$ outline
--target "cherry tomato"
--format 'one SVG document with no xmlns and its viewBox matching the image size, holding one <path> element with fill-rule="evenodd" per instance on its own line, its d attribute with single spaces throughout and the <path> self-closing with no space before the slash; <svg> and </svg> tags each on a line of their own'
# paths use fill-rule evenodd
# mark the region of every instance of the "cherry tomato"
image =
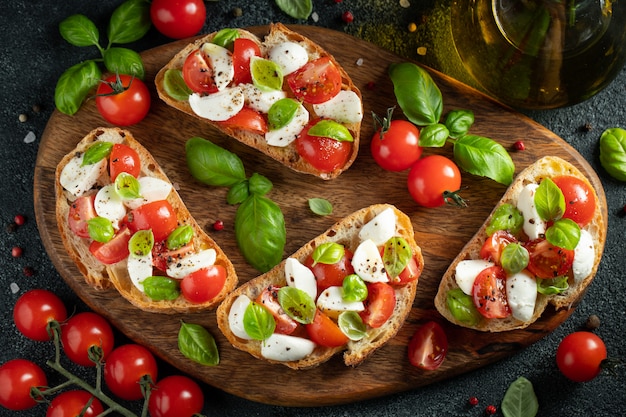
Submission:
<svg viewBox="0 0 626 417">
<path fill-rule="evenodd" d="M 143 398 L 141 387 L 139 381 L 145 376 L 149 376 L 153 382 L 157 382 L 157 374 L 158 372 L 156 359 L 148 349 L 138 344 L 126 344 L 116 348 L 109 354 L 104 367 L 104 379 L 106 384 L 113 394 L 125 400 L 138 400 Z"/>
<path fill-rule="evenodd" d="M 316 310 L 314 320 L 309 324 L 305 325 L 305 327 L 310 339 L 316 344 L 327 347 L 337 347 L 345 345 L 349 340 L 347 336 L 342 332 L 337 324 L 325 314 L 319 310 Z"/>
<path fill-rule="evenodd" d="M 252 56 L 261 56 L 260 48 L 255 42 L 250 39 L 244 38 L 236 38 L 233 43 L 233 52 L 232 59 L 233 57 L 234 75 L 233 81 L 234 85 L 248 83 L 252 83 L 252 80 L 250 68 L 250 60 Z"/>
<path fill-rule="evenodd" d="M 150 92 L 144 82 L 138 78 L 123 74 L 119 74 L 119 83 L 115 75 L 108 76 L 98 87 L 96 98 L 96 105 L 100 113 L 109 123 L 120 126 L 127 126 L 135 124 L 143 120 L 149 111 L 151 100 Z"/>
<path fill-rule="evenodd" d="M 185 83 L 194 92 L 202 94 L 211 94 L 219 91 L 214 79 L 213 69 L 208 58 L 205 53 L 198 49 L 190 53 L 184 62 L 182 72 Z"/>
<path fill-rule="evenodd" d="M 129 256 L 128 242 L 133 234 L 127 226 L 123 226 L 110 241 L 103 243 L 97 241 L 93 241 L 90 243 L 89 250 L 95 258 L 102 263 L 109 265 L 119 262 Z"/>
<path fill-rule="evenodd" d="M 141 162 L 138 153 L 133 149 L 127 145 L 123 144 L 114 144 L 109 159 L 109 170 L 111 181 L 115 181 L 116 178 L 122 171 L 132 175 L 136 178 L 139 176 L 141 168 Z"/>
<path fill-rule="evenodd" d="M 556 355 L 556 359 L 559 370 L 568 378 L 576 382 L 584 382 L 592 380 L 600 373 L 602 361 L 607 358 L 607 354 L 606 347 L 602 339 L 593 333 L 584 331 L 579 331 L 567 335 L 560 343 L 557 349 Z"/>
<path fill-rule="evenodd" d="M 325 102 L 337 95 L 341 89 L 342 81 L 341 74 L 339 70 L 328 57 L 323 57 L 310 61 L 299 69 L 293 72 L 286 77 L 287 82 L 297 99 L 312 104 L 317 104 Z"/>
<path fill-rule="evenodd" d="M 345 165 L 350 157 L 352 150 L 353 142 L 339 141 L 335 139 L 325 137 L 309 135 L 308 131 L 319 120 L 315 120 L 310 122 L 300 133 L 296 139 L 296 147 L 298 154 L 319 171 L 327 173 L 332 171 Z"/>
<path fill-rule="evenodd" d="M 461 185 L 461 176 L 460 171 L 456 164 L 451 160 L 441 155 L 430 155 L 420 159 L 412 166 L 408 176 L 407 182 L 409 191 L 415 202 L 424 207 L 438 207 L 445 204 L 444 196 L 444 192 L 455 192 L 459 190 Z"/>
<path fill-rule="evenodd" d="M 353 254 L 347 247 L 344 252 L 344 256 L 336 263 L 332 264 L 316 263 L 315 262 L 310 254 L 303 264 L 311 269 L 316 279 L 318 291 L 320 293 L 327 288 L 331 286 L 341 286 L 345 277 L 354 273 L 354 269 L 351 263 Z"/>
<path fill-rule="evenodd" d="M 84 390 L 76 390 L 66 391 L 58 395 L 53 399 L 48 407 L 46 414 L 46 417 L 73 417 L 77 416 L 92 417 L 99 416 L 104 410 L 100 401 L 90 393 Z M 91 399 L 91 403 L 87 409 L 84 408 Z"/>
<path fill-rule="evenodd" d="M 510 232 L 503 230 L 498 230 L 486 239 L 480 251 L 480 258 L 499 264 L 500 262 L 501 254 L 503 250 L 508 244 L 516 242 L 517 240 Z"/>
<path fill-rule="evenodd" d="M 135 232 L 139 230 L 146 230 L 151 229 L 154 235 L 155 242 L 165 240 L 169 235 L 178 225 L 177 215 L 174 209 L 167 200 L 158 200 L 143 205 L 133 210 L 127 215 L 128 225 L 131 231 Z"/>
<path fill-rule="evenodd" d="M 274 317 L 276 323 L 275 332 L 281 334 L 291 334 L 298 328 L 299 324 L 285 313 L 278 300 L 278 292 L 281 287 L 270 285 L 263 290 L 256 299 L 256 302 L 268 309 L 268 310 Z"/>
<path fill-rule="evenodd" d="M 150 16 L 152 22 L 159 32 L 168 37 L 175 39 L 183 39 L 197 34 L 202 28 L 206 19 L 206 7 L 203 0 L 153 0 L 150 7 Z"/>
<path fill-rule="evenodd" d="M 413 281 L 417 280 L 421 274 L 423 266 L 418 263 L 416 258 L 412 257 L 407 265 L 403 271 L 396 277 L 392 278 L 388 275 L 389 279 L 389 283 L 393 285 L 403 285 Z"/>
<path fill-rule="evenodd" d="M 418 128 L 413 124 L 405 120 L 392 120 L 381 138 L 381 130 L 384 128 L 379 128 L 372 138 L 370 145 L 370 149 L 373 157 L 377 164 L 383 169 L 391 171 L 402 171 L 411 167 L 422 155 L 422 149 L 419 145 L 419 138 L 420 134 Z"/>
<path fill-rule="evenodd" d="M 61 332 L 61 340 L 65 353 L 70 360 L 77 364 L 88 367 L 95 367 L 95 363 L 89 359 L 88 352 L 92 347 L 100 347 L 102 351 L 102 359 L 105 360 L 113 349 L 114 345 L 114 335 L 111 326 L 105 318 L 93 312 L 82 312 L 71 317 L 62 325 Z"/>
<path fill-rule="evenodd" d="M 574 251 L 558 247 L 553 245 L 543 238 L 525 242 L 525 247 L 529 253 L 529 257 L 528 270 L 538 277 L 546 279 L 554 278 L 566 274 L 572 266 L 574 257 Z"/>
<path fill-rule="evenodd" d="M 506 273 L 502 267 L 498 266 L 492 266 L 481 271 L 474 281 L 472 292 L 474 303 L 478 311 L 486 318 L 503 318 L 507 317 L 511 314 L 506 295 Z"/>
<path fill-rule="evenodd" d="M 564 195 L 566 204 L 566 209 L 563 217 L 571 219 L 582 227 L 586 226 L 592 219 L 595 213 L 596 203 L 593 191 L 587 183 L 580 179 L 572 176 L 560 176 L 552 179 L 555 184 L 560 188 Z"/>
<path fill-rule="evenodd" d="M 80 237 L 88 238 L 89 237 L 87 221 L 97 216 L 94 204 L 95 198 L 95 194 L 88 196 L 81 196 L 71 203 L 68 216 L 68 224 L 71 231 L 75 234 Z"/>
<path fill-rule="evenodd" d="M 22 334 L 30 339 L 38 341 L 49 341 L 51 338 L 47 330 L 47 326 L 50 321 L 64 322 L 67 317 L 67 310 L 61 299 L 55 294 L 47 290 L 41 289 L 34 289 L 26 292 L 17 300 L 13 310 L 13 318 L 17 328 Z"/>
<path fill-rule="evenodd" d="M 194 252 L 194 247 L 192 242 L 189 243 L 175 250 L 170 250 L 167 248 L 166 241 L 159 241 L 154 244 L 152 251 L 153 260 L 152 262 L 153 266 L 162 271 L 165 272 L 170 264 L 174 264 L 179 259 Z"/>
<path fill-rule="evenodd" d="M 26 359 L 12 359 L 0 366 L 0 405 L 10 410 L 25 410 L 34 407 L 37 403 L 30 395 L 31 387 L 43 387 L 47 386 L 47 378 L 40 366 Z"/>
<path fill-rule="evenodd" d="M 220 265 L 212 265 L 212 266 L 198 270 L 184 277 L 181 282 L 181 291 L 185 299 L 192 303 L 203 303 L 209 301 L 219 294 L 223 287 L 227 277 L 226 269 Z"/>
<path fill-rule="evenodd" d="M 248 107 L 244 107 L 239 113 L 226 120 L 218 123 L 223 127 L 234 129 L 241 129 L 246 130 L 263 135 L 268 131 L 267 121 L 260 113 Z"/>
<path fill-rule="evenodd" d="M 396 303 L 395 292 L 394 288 L 388 284 L 383 282 L 367 283 L 368 294 L 368 298 L 364 301 L 365 309 L 359 313 L 363 322 L 373 328 L 381 327 L 391 316 L 395 308 Z"/>
<path fill-rule="evenodd" d="M 414 366 L 427 370 L 435 370 L 442 364 L 446 356 L 448 349 L 448 344 L 447 337 L 443 329 L 437 322 L 429 321 L 417 329 L 411 339 L 408 346 L 408 354 L 410 363 Z"/>
<path fill-rule="evenodd" d="M 151 417 L 190 417 L 201 412 L 204 404 L 204 396 L 202 391 L 198 384 L 188 377 L 177 375 L 173 375 L 164 378 L 157 383 L 157 385 L 151 393 L 148 406 L 149 413 Z"/>
</svg>

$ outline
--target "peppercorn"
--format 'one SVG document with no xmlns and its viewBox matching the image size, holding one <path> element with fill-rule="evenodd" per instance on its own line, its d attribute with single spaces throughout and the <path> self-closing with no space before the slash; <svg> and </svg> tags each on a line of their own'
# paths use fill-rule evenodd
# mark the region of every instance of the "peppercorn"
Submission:
<svg viewBox="0 0 626 417">
<path fill-rule="evenodd" d="M 33 268 L 28 266 L 27 266 L 23 268 L 23 273 L 26 277 L 30 277 L 34 276 L 35 272 Z"/>
<path fill-rule="evenodd" d="M 217 231 L 223 230 L 224 226 L 224 225 L 223 221 L 219 220 L 216 220 L 213 224 L 213 228 L 216 232 Z"/>
<path fill-rule="evenodd" d="M 495 406 L 494 405 L 490 405 L 486 407 L 485 412 L 486 414 L 491 415 L 495 414 L 497 410 Z"/>
<path fill-rule="evenodd" d="M 600 325 L 600 320 L 598 316 L 594 314 L 593 314 L 588 317 L 586 321 L 585 326 L 588 330 L 593 330 L 597 329 Z"/>
<path fill-rule="evenodd" d="M 232 11 L 233 16 L 235 17 L 239 17 L 243 15 L 243 12 L 242 8 L 238 7 L 235 7 Z"/>
<path fill-rule="evenodd" d="M 473 396 L 468 399 L 468 401 L 469 405 L 474 406 L 476 406 L 479 402 L 478 398 L 474 396 Z"/>
<path fill-rule="evenodd" d="M 11 251 L 12 255 L 14 258 L 18 258 L 22 256 L 23 252 L 22 248 L 18 246 L 14 246 Z"/>
<path fill-rule="evenodd" d="M 342 19 L 345 23 L 349 23 L 348 24 L 353 22 L 354 18 L 353 14 L 349 11 L 347 11 L 342 14 Z"/>
<path fill-rule="evenodd" d="M 26 122 L 28 120 L 28 116 L 24 113 L 21 113 L 18 117 L 19 121 L 22 122 Z"/>
<path fill-rule="evenodd" d="M 525 150 L 525 145 L 523 141 L 519 140 L 514 143 L 514 149 L 517 151 L 521 151 Z"/>
<path fill-rule="evenodd" d="M 25 222 L 25 216 L 20 214 L 19 214 L 14 217 L 14 223 L 19 226 L 23 225 Z"/>
</svg>

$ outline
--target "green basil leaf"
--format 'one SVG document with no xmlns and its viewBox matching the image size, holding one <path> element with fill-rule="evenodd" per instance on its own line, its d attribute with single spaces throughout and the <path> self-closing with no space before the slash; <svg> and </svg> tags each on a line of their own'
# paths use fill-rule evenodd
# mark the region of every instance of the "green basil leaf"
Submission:
<svg viewBox="0 0 626 417">
<path fill-rule="evenodd" d="M 571 219 L 566 218 L 562 218 L 553 223 L 546 231 L 546 240 L 555 246 L 570 250 L 574 250 L 579 242 L 581 233 L 579 225 Z"/>
<path fill-rule="evenodd" d="M 285 313 L 294 320 L 302 324 L 307 324 L 312 323 L 315 316 L 316 310 L 315 301 L 306 292 L 294 287 L 286 286 L 280 288 L 278 292 L 278 301 Z"/>
<path fill-rule="evenodd" d="M 448 113 L 445 120 L 445 125 L 448 129 L 451 137 L 458 138 L 468 133 L 469 129 L 473 125 L 474 121 L 474 115 L 472 111 L 466 110 L 453 110 Z"/>
<path fill-rule="evenodd" d="M 435 123 L 423 127 L 420 132 L 419 146 L 424 147 L 442 147 L 445 145 L 446 141 L 450 135 L 448 128 L 444 125 L 439 123 Z"/>
<path fill-rule="evenodd" d="M 227 203 L 231 205 L 240 204 L 248 198 L 250 194 L 249 188 L 249 184 L 248 180 L 244 180 L 232 186 L 229 190 L 227 194 Z"/>
<path fill-rule="evenodd" d="M 131 174 L 124 172 L 119 173 L 114 182 L 115 191 L 122 199 L 127 200 L 139 198 L 141 197 L 140 191 L 140 185 L 138 180 Z"/>
<path fill-rule="evenodd" d="M 318 263 L 327 264 L 334 264 L 340 261 L 343 257 L 345 253 L 345 249 L 343 245 L 333 242 L 326 242 L 317 246 L 314 250 L 312 256 L 314 263 L 314 265 Z"/>
<path fill-rule="evenodd" d="M 533 417 L 537 415 L 539 407 L 538 401 L 531 382 L 527 379 L 523 377 L 520 377 L 510 385 L 504 395 L 501 405 L 502 414 L 506 417 Z"/>
<path fill-rule="evenodd" d="M 505 203 L 496 208 L 492 216 L 486 229 L 487 236 L 490 236 L 494 233 L 499 230 L 509 231 L 511 234 L 516 235 L 520 232 L 523 226 L 523 215 L 513 204 Z"/>
<path fill-rule="evenodd" d="M 186 158 L 188 167 L 192 176 L 201 182 L 213 186 L 225 186 L 230 187 L 246 179 L 244 166 L 240 158 L 235 154 L 214 144 L 208 140 L 197 137 L 193 137 L 186 142 Z"/>
<path fill-rule="evenodd" d="M 348 310 L 341 313 L 338 318 L 338 325 L 343 334 L 344 334 L 351 340 L 356 341 L 360 340 L 367 335 L 367 328 L 360 316 L 356 311 L 352 311 Z"/>
<path fill-rule="evenodd" d="M 599 157 L 601 164 L 606 171 L 614 178 L 621 181 L 626 181 L 626 130 L 621 128 L 609 128 L 604 131 L 600 138 L 599 145 L 600 153 Z"/>
<path fill-rule="evenodd" d="M 286 241 L 286 231 L 284 218 L 279 206 L 268 198 L 254 194 L 252 194 L 238 207 L 235 218 L 235 233 L 238 246 L 244 257 L 253 267 L 261 272 L 267 272 L 281 261 Z"/>
<path fill-rule="evenodd" d="M 515 166 L 509 154 L 503 146 L 491 139 L 479 136 L 471 135 L 465 135 L 455 141 L 453 150 L 455 161 L 461 169 L 471 174 L 486 177 L 505 185 L 510 185 L 513 179 Z"/>
<path fill-rule="evenodd" d="M 181 353 L 189 359 L 202 365 L 214 366 L 219 364 L 219 354 L 214 337 L 203 327 L 197 324 L 192 324 L 181 322 L 181 326 L 178 335 L 178 346 Z"/>
<path fill-rule="evenodd" d="M 343 279 L 342 286 L 343 299 L 350 302 L 357 301 L 363 301 L 367 299 L 368 293 L 367 285 L 365 283 L 363 279 L 356 274 L 350 274 Z"/>
<path fill-rule="evenodd" d="M 165 276 L 152 276 L 143 280 L 142 283 L 145 294 L 151 299 L 155 301 L 169 300 L 170 301 L 177 299 L 180 296 L 179 281 Z"/>
<path fill-rule="evenodd" d="M 133 42 L 143 37 L 149 30 L 151 26 L 150 9 L 150 2 L 146 0 L 127 0 L 114 10 L 108 25 L 107 35 L 109 39 L 109 45 L 114 44 L 121 44 Z"/>
<path fill-rule="evenodd" d="M 134 233 L 131 237 L 128 243 L 128 247 L 130 255 L 137 257 L 142 257 L 147 255 L 151 252 L 154 245 L 154 235 L 151 229 L 147 230 L 140 230 Z"/>
<path fill-rule="evenodd" d="M 184 80 L 180 69 L 167 69 L 164 75 L 163 86 L 166 93 L 172 98 L 179 101 L 187 101 L 189 97 L 193 92 L 187 85 Z"/>
<path fill-rule="evenodd" d="M 506 245 L 502 251 L 500 262 L 504 270 L 510 275 L 516 274 L 526 268 L 529 262 L 529 254 L 528 250 L 518 243 L 511 243 Z"/>
<path fill-rule="evenodd" d="M 55 89 L 55 104 L 58 110 L 67 115 L 72 115 L 76 113 L 87 96 L 90 90 L 96 86 L 100 81 L 102 75 L 101 71 L 95 61 L 91 60 L 87 60 L 80 63 L 76 64 L 68 69 L 62 74 L 57 82 Z"/>
<path fill-rule="evenodd" d="M 273 188 L 273 184 L 269 179 L 262 175 L 255 172 L 248 180 L 249 192 L 257 195 L 262 196 L 268 193 Z"/>
<path fill-rule="evenodd" d="M 390 278 L 396 278 L 406 267 L 413 256 L 411 248 L 407 241 L 403 238 L 398 236 L 399 237 L 393 237 L 386 242 L 384 246 L 384 250 L 382 258 L 385 266 L 385 269 Z"/>
<path fill-rule="evenodd" d="M 243 319 L 244 331 L 253 339 L 263 341 L 270 337 L 274 332 L 276 325 L 275 319 L 268 309 L 257 303 L 252 301 L 245 310 Z"/>
<path fill-rule="evenodd" d="M 99 162 L 104 159 L 109 157 L 110 154 L 113 147 L 113 143 L 105 141 L 98 141 L 91 145 L 85 152 L 83 156 L 83 160 L 81 166 L 91 165 Z"/>
<path fill-rule="evenodd" d="M 312 136 L 323 137 L 331 138 L 341 142 L 353 142 L 354 140 L 349 130 L 343 125 L 333 120 L 323 119 L 318 122 L 314 125 L 308 130 L 308 134 Z"/>
<path fill-rule="evenodd" d="M 112 223 L 108 218 L 97 216 L 92 218 L 87 221 L 87 227 L 88 233 L 90 238 L 98 242 L 103 243 L 109 242 L 113 237 L 115 233 Z"/>
<path fill-rule="evenodd" d="M 239 37 L 239 33 L 237 29 L 229 28 L 225 28 L 217 32 L 212 41 L 212 43 L 216 44 L 225 48 L 227 48 Z"/>
<path fill-rule="evenodd" d="M 550 295 L 559 294 L 565 292 L 569 288 L 568 277 L 566 276 L 561 276 L 551 279 L 545 279 L 537 278 L 537 291 L 542 294 L 546 295 Z"/>
<path fill-rule="evenodd" d="M 311 211 L 316 214 L 322 216 L 330 215 L 333 211 L 333 207 L 331 203 L 327 200 L 322 198 L 312 198 L 308 200 L 308 204 Z"/>
<path fill-rule="evenodd" d="M 472 297 L 466 294 L 458 287 L 447 292 L 446 297 L 447 305 L 454 318 L 468 325 L 473 326 L 480 322 L 482 316 L 475 306 Z"/>
<path fill-rule="evenodd" d="M 75 46 L 82 47 L 95 45 L 99 45 L 99 33 L 97 27 L 90 19 L 85 16 L 80 14 L 76 14 L 68 17 L 59 23 L 59 30 L 62 37 L 69 43 Z"/>
<path fill-rule="evenodd" d="M 312 12 L 313 8 L 312 1 L 310 0 L 276 0 L 277 5 L 283 12 L 292 17 L 298 19 L 308 19 Z"/>
<path fill-rule="evenodd" d="M 534 203 L 541 219 L 545 221 L 560 219 L 565 212 L 566 206 L 564 195 L 558 186 L 549 178 L 544 178 L 536 189 L 534 197 Z"/>
<path fill-rule="evenodd" d="M 189 225 L 181 225 L 176 228 L 167 238 L 166 243 L 166 247 L 170 250 L 175 250 L 180 248 L 188 244 L 192 240 L 194 233 L 193 228 Z"/>
<path fill-rule="evenodd" d="M 117 74 L 127 74 L 143 80 L 145 76 L 145 69 L 140 55 L 131 49 L 119 47 L 112 47 L 103 52 L 103 57 L 105 66 L 109 72 Z"/>
<path fill-rule="evenodd" d="M 291 98 L 283 98 L 273 103 L 268 112 L 268 124 L 269 130 L 275 130 L 281 128 L 289 123 L 294 117 L 297 112 L 300 105 L 297 101 Z"/>
<path fill-rule="evenodd" d="M 441 92 L 426 70 L 413 63 L 408 62 L 391 64 L 389 68 L 389 75 L 393 84 L 395 97 L 400 107 L 408 119 L 418 126 L 423 126 L 438 123 L 442 115 L 443 101 Z"/>
<path fill-rule="evenodd" d="M 250 68 L 253 84 L 262 91 L 268 91 L 281 90 L 283 83 L 283 75 L 281 67 L 276 63 L 268 59 L 252 56 L 250 62 Z"/>
</svg>

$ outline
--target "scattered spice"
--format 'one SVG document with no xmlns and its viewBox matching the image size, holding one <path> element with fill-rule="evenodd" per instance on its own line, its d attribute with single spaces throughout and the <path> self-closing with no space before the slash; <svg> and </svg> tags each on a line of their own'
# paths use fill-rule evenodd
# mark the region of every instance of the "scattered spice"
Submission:
<svg viewBox="0 0 626 417">
<path fill-rule="evenodd" d="M 474 406 L 476 406 L 479 402 L 478 398 L 474 396 L 473 396 L 468 399 L 468 401 L 469 405 Z"/>
<path fill-rule="evenodd" d="M 357 67 L 358 66 L 362 66 L 364 61 L 363 58 L 358 58 L 356 62 Z"/>
<path fill-rule="evenodd" d="M 345 11 L 341 16 L 343 21 L 344 22 L 348 24 L 353 22 L 354 18 L 353 14 L 349 11 Z"/>
<path fill-rule="evenodd" d="M 24 113 L 21 113 L 18 117 L 19 121 L 22 122 L 26 122 L 28 120 L 28 116 Z"/>
<path fill-rule="evenodd" d="M 421 56 L 425 56 L 427 52 L 427 48 L 423 46 L 421 46 L 417 48 L 417 54 Z"/>
<path fill-rule="evenodd" d="M 588 122 L 586 123 L 580 127 L 580 131 L 585 132 L 589 132 L 591 131 L 593 127 L 592 127 L 591 123 Z"/>
<path fill-rule="evenodd" d="M 408 25 L 408 31 L 412 33 L 416 31 L 417 30 L 417 26 L 416 23 L 412 22 Z"/>
<path fill-rule="evenodd" d="M 41 112 L 41 106 L 38 104 L 33 104 L 32 109 L 32 110 L 34 113 L 38 113 Z"/>
<path fill-rule="evenodd" d="M 588 317 L 586 321 L 585 326 L 588 330 L 593 330 L 597 329 L 600 325 L 600 319 L 597 315 L 593 314 Z"/>
<path fill-rule="evenodd" d="M 243 15 L 243 11 L 242 8 L 238 7 L 235 7 L 232 11 L 232 15 L 235 17 L 239 17 Z"/>
<path fill-rule="evenodd" d="M 224 224 L 222 220 L 216 220 L 213 224 L 213 228 L 215 231 L 219 231 L 223 230 L 224 226 Z"/>
<path fill-rule="evenodd" d="M 23 268 L 23 272 L 24 276 L 29 277 L 31 277 L 35 275 L 35 271 L 32 267 L 28 266 L 26 266 Z"/>
<path fill-rule="evenodd" d="M 19 226 L 23 225 L 25 223 L 25 219 L 26 220 L 24 215 L 19 214 L 14 217 L 14 223 Z"/>
<path fill-rule="evenodd" d="M 486 407 L 485 412 L 487 415 L 491 415 L 495 414 L 497 410 L 495 406 L 494 405 L 490 405 Z"/>
<path fill-rule="evenodd" d="M 366 88 L 369 90 L 373 90 L 377 87 L 376 86 L 375 82 L 371 81 L 370 81 L 366 84 Z"/>
<path fill-rule="evenodd" d="M 11 253 L 14 258 L 18 258 L 22 256 L 23 252 L 23 250 L 22 248 L 18 246 L 14 246 L 12 249 Z"/>
<path fill-rule="evenodd" d="M 523 141 L 519 140 L 514 143 L 514 149 L 517 151 L 521 151 L 525 150 L 525 145 Z"/>
</svg>

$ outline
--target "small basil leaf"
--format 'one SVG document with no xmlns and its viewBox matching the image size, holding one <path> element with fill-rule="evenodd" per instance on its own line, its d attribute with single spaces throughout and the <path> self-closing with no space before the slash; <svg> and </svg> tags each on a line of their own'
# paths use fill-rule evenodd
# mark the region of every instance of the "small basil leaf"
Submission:
<svg viewBox="0 0 626 417">
<path fill-rule="evenodd" d="M 248 180 L 244 180 L 232 186 L 229 190 L 227 194 L 227 203 L 231 205 L 240 204 L 248 198 L 250 194 L 249 188 L 249 184 Z"/>
<path fill-rule="evenodd" d="M 166 245 L 169 250 L 175 250 L 180 248 L 186 245 L 190 242 L 193 237 L 194 233 L 193 228 L 189 225 L 181 225 L 176 228 L 167 238 Z"/>
<path fill-rule="evenodd" d="M 96 86 L 100 81 L 102 74 L 97 64 L 92 60 L 89 60 L 76 64 L 65 71 L 60 77 L 56 85 L 54 98 L 57 109 L 63 113 L 68 115 L 72 115 L 76 113 L 87 96 L 90 90 Z"/>
<path fill-rule="evenodd" d="M 528 250 L 518 243 L 511 243 L 506 245 L 502 251 L 500 262 L 504 270 L 510 275 L 516 274 L 524 269 L 528 266 L 529 258 L 529 254 Z"/>
<path fill-rule="evenodd" d="M 151 26 L 150 9 L 150 2 L 146 0 L 127 0 L 114 10 L 108 25 L 107 35 L 109 39 L 109 44 L 121 44 L 133 42 L 143 37 L 149 30 Z"/>
<path fill-rule="evenodd" d="M 145 294 L 151 299 L 155 301 L 169 300 L 170 301 L 177 299 L 180 296 L 179 281 L 165 276 L 152 276 L 145 279 L 141 282 L 143 286 Z"/>
<path fill-rule="evenodd" d="M 578 244 L 581 234 L 580 228 L 578 224 L 572 220 L 567 218 L 562 218 L 553 223 L 546 231 L 546 240 L 555 246 L 570 250 L 574 250 Z"/>
<path fill-rule="evenodd" d="M 264 307 L 256 302 L 252 301 L 245 310 L 243 319 L 244 329 L 249 336 L 254 339 L 263 341 L 270 337 L 274 332 L 276 325 L 273 315 Z"/>
<path fill-rule="evenodd" d="M 445 144 L 449 136 L 449 132 L 448 128 L 444 125 L 439 123 L 429 125 L 425 126 L 420 130 L 419 146 L 424 147 L 443 147 Z"/>
<path fill-rule="evenodd" d="M 230 187 L 246 179 L 244 166 L 240 158 L 235 154 L 214 144 L 208 140 L 197 137 L 193 137 L 186 142 L 186 157 L 189 170 L 193 177 L 202 182 L 208 185 L 215 186 L 225 186 Z"/>
<path fill-rule="evenodd" d="M 393 64 L 389 67 L 389 75 L 394 86 L 394 93 L 400 107 L 408 119 L 418 126 L 425 126 L 439 122 L 442 114 L 443 102 L 441 92 L 426 70 L 413 63 L 405 62 Z"/>
<path fill-rule="evenodd" d="M 66 41 L 75 46 L 82 47 L 96 45 L 99 43 L 99 33 L 95 24 L 90 19 L 85 16 L 80 14 L 76 14 L 68 17 L 62 21 L 59 25 L 60 34 Z"/>
<path fill-rule="evenodd" d="M 92 218 L 87 221 L 87 226 L 89 237 L 94 240 L 101 243 L 105 243 L 111 240 L 115 233 L 112 223 L 108 218 L 97 216 Z"/>
<path fill-rule="evenodd" d="M 621 128 L 611 128 L 604 131 L 600 138 L 599 145 L 600 153 L 599 157 L 601 164 L 606 171 L 614 178 L 621 181 L 626 181 L 626 130 Z"/>
<path fill-rule="evenodd" d="M 504 395 L 501 405 L 501 409 L 505 417 L 534 417 L 537 415 L 539 407 L 538 401 L 531 382 L 527 379 L 523 377 L 520 377 L 510 385 Z"/>
<path fill-rule="evenodd" d="M 465 293 L 459 288 L 456 288 L 449 291 L 446 296 L 447 305 L 454 318 L 470 326 L 476 325 L 481 319 L 481 315 L 474 305 L 473 298 Z"/>
<path fill-rule="evenodd" d="M 178 346 L 181 353 L 189 359 L 202 365 L 214 366 L 219 364 L 219 354 L 214 337 L 203 327 L 197 324 L 192 324 L 181 322 L 181 326 L 178 335 Z"/>
<path fill-rule="evenodd" d="M 288 124 L 294 117 L 300 105 L 297 101 L 291 98 L 283 98 L 273 103 L 268 112 L 268 126 L 270 130 L 276 130 Z"/>
<path fill-rule="evenodd" d="M 140 191 L 140 185 L 138 180 L 131 174 L 124 172 L 119 173 L 114 182 L 115 191 L 122 199 L 127 200 L 139 198 L 141 197 Z"/>
<path fill-rule="evenodd" d="M 262 196 L 268 193 L 273 187 L 272 182 L 266 177 L 262 175 L 255 172 L 248 180 L 249 190 L 250 193 Z"/>
<path fill-rule="evenodd" d="M 154 235 L 152 230 L 139 230 L 133 234 L 128 243 L 128 247 L 130 255 L 137 257 L 142 257 L 147 255 L 151 252 L 154 245 Z"/>
<path fill-rule="evenodd" d="M 325 264 L 334 264 L 340 261 L 343 257 L 345 253 L 345 249 L 343 245 L 333 242 L 326 242 L 317 246 L 314 250 L 312 256 L 314 264 L 320 263 Z"/>
<path fill-rule="evenodd" d="M 346 276 L 343 280 L 342 285 L 343 299 L 346 301 L 363 301 L 367 298 L 368 294 L 368 290 L 366 285 L 363 279 L 356 274 L 351 274 Z"/>
<path fill-rule="evenodd" d="M 339 327 L 343 334 L 347 336 L 351 340 L 356 341 L 360 340 L 367 335 L 367 328 L 363 321 L 357 312 L 353 311 L 344 311 L 339 315 L 338 319 L 338 323 Z"/>
<path fill-rule="evenodd" d="M 280 288 L 278 292 L 278 301 L 285 313 L 294 320 L 302 324 L 308 324 L 312 322 L 315 316 L 316 308 L 315 302 L 306 292 L 294 287 L 286 286 Z"/>
<path fill-rule="evenodd" d="M 466 110 L 454 110 L 447 113 L 445 121 L 445 125 L 448 129 L 451 137 L 456 138 L 460 137 L 468 133 L 469 129 L 473 125 L 474 121 L 474 115 L 472 111 Z"/>
<path fill-rule="evenodd" d="M 98 141 L 93 144 L 85 151 L 81 165 L 84 166 L 94 164 L 99 162 L 109 156 L 113 147 L 113 143 L 105 141 Z"/>
<path fill-rule="evenodd" d="M 354 140 L 351 134 L 347 128 L 343 125 L 339 123 L 332 120 L 325 119 L 319 121 L 308 130 L 308 134 L 312 136 L 325 137 L 334 139 L 341 142 L 353 142 Z"/>
<path fill-rule="evenodd" d="M 181 69 L 168 69 L 164 75 L 164 82 L 163 86 L 166 93 L 172 98 L 179 101 L 187 101 L 192 91 L 186 84 L 183 78 Z"/>
<path fill-rule="evenodd" d="M 561 218 L 565 212 L 566 206 L 564 195 L 558 186 L 549 178 L 544 178 L 536 189 L 534 197 L 534 203 L 541 219 L 545 221 L 557 220 Z"/>
<path fill-rule="evenodd" d="M 546 295 L 550 295 L 559 294 L 565 292 L 569 288 L 568 277 L 566 276 L 562 276 L 551 279 L 545 279 L 537 278 L 537 291 L 542 294 Z"/>
<path fill-rule="evenodd" d="M 118 47 L 113 47 L 106 50 L 103 54 L 104 62 L 105 66 L 109 72 L 117 74 L 127 74 L 143 80 L 145 76 L 145 69 L 140 55 L 131 49 Z"/>
<path fill-rule="evenodd" d="M 404 238 L 397 236 L 399 237 L 393 237 L 386 242 L 384 246 L 384 250 L 382 258 L 385 266 L 385 269 L 390 278 L 395 278 L 405 269 L 412 257 L 412 251 L 410 246 Z"/>
<path fill-rule="evenodd" d="M 461 169 L 471 174 L 487 177 L 501 184 L 508 185 L 512 182 L 515 169 L 515 166 L 510 156 L 503 146 L 491 139 L 479 136 L 471 135 L 465 135 L 455 141 L 453 149 L 455 161 Z"/>
<path fill-rule="evenodd" d="M 311 0 L 276 0 L 277 5 L 283 12 L 292 17 L 298 19 L 307 19 L 310 15 L 312 13 L 313 7 Z"/>
<path fill-rule="evenodd" d="M 268 59 L 252 56 L 250 62 L 250 68 L 253 84 L 259 89 L 263 91 L 268 91 L 281 90 L 283 83 L 283 75 L 281 67 L 276 63 Z"/>
<path fill-rule="evenodd" d="M 523 226 L 523 215 L 514 205 L 507 203 L 501 205 L 497 208 L 492 216 L 486 229 L 487 236 L 490 236 L 494 233 L 499 230 L 509 231 L 511 234 L 516 235 L 520 232 Z"/>
<path fill-rule="evenodd" d="M 322 198 L 312 198 L 308 200 L 308 204 L 311 211 L 316 214 L 322 216 L 330 215 L 333 211 L 333 207 L 331 203 L 327 200 Z"/>
<path fill-rule="evenodd" d="M 227 48 L 232 44 L 233 41 L 239 37 L 239 33 L 237 29 L 229 28 L 225 28 L 217 32 L 212 41 L 215 44 Z"/>
</svg>

